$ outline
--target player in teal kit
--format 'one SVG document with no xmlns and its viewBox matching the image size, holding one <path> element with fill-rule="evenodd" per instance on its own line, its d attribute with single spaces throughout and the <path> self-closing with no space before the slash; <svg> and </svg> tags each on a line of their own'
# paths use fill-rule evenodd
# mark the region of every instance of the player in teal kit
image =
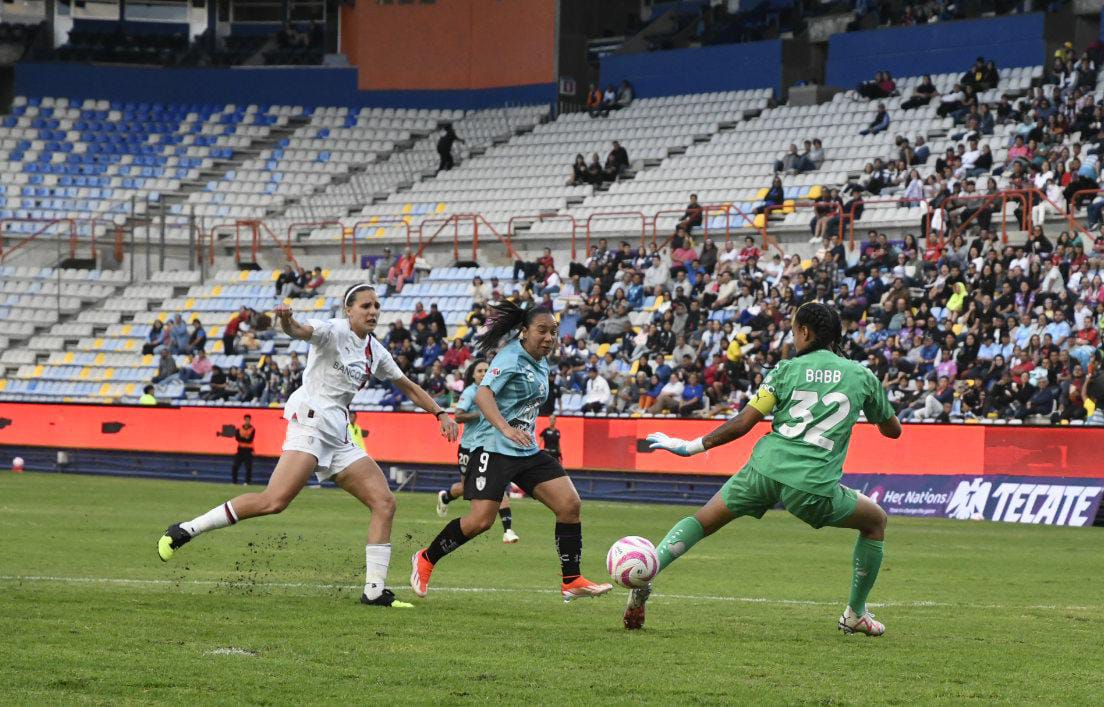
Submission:
<svg viewBox="0 0 1104 707">
<path fill-rule="evenodd" d="M 561 566 L 561 590 L 564 600 L 607 593 L 612 585 L 591 582 L 580 572 L 582 541 L 580 514 L 581 502 L 576 489 L 556 459 L 539 451 L 535 437 L 535 425 L 540 407 L 548 396 L 549 367 L 547 359 L 558 341 L 558 323 L 549 310 L 539 307 L 524 309 L 507 300 L 492 306 L 486 332 L 477 340 L 483 355 L 495 350 L 503 338 L 513 337 L 494 357 L 474 399 L 483 417 L 464 436 L 474 435 L 468 443 L 473 450 L 465 474 L 464 497 L 472 502 L 468 514 L 449 523 L 427 547 L 413 554 L 411 585 L 418 597 L 428 594 L 430 576 L 439 560 L 492 526 L 504 492 L 512 482 L 553 511 L 556 517 L 555 540 Z"/>
<path fill-rule="evenodd" d="M 461 479 L 446 489 L 440 490 L 437 495 L 436 508 L 439 517 L 446 517 L 448 504 L 463 496 L 463 483 L 469 463 L 474 455 L 477 459 L 481 450 L 474 447 L 479 423 L 483 416 L 475 404 L 475 395 L 480 385 L 476 382 L 482 380 L 488 369 L 488 363 L 480 358 L 470 362 L 464 377 L 465 387 L 455 406 L 455 421 L 464 424 L 464 432 L 458 447 L 458 463 Z M 512 528 L 512 512 L 510 507 L 509 494 L 503 496 L 498 512 L 504 530 L 503 541 L 506 545 L 519 542 L 519 537 Z"/>
<path fill-rule="evenodd" d="M 757 443 L 748 462 L 698 513 L 677 523 L 657 546 L 661 571 L 707 536 L 741 515 L 758 518 L 780 502 L 789 512 L 815 528 L 829 526 L 859 530 L 853 557 L 853 578 L 848 604 L 837 625 L 845 632 L 880 636 L 886 628 L 866 610 L 866 599 L 875 582 L 882 560 L 886 513 L 869 498 L 839 483 L 851 433 L 861 410 L 885 437 L 899 438 L 902 428 L 877 378 L 868 369 L 835 353 L 842 332 L 838 313 L 821 303 L 807 303 L 798 309 L 791 324 L 797 356 L 781 362 L 764 381 L 756 395 L 739 414 L 704 437 L 690 441 L 672 438 L 660 432 L 648 436 L 652 449 L 663 449 L 682 456 L 695 455 L 743 436 L 767 415 L 773 414 L 772 430 Z M 634 629 L 643 627 L 645 603 L 652 589 L 632 590 L 624 619 L 625 628 Z"/>
</svg>

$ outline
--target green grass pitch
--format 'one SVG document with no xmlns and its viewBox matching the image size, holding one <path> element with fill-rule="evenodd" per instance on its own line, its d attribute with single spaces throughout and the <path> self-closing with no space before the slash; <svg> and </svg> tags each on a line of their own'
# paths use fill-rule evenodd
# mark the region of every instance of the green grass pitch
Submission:
<svg viewBox="0 0 1104 707">
<path fill-rule="evenodd" d="M 155 555 L 155 542 L 166 525 L 209 509 L 238 491 L 229 485 L 37 474 L 3 475 L 0 485 L 0 702 L 25 704 L 442 703 L 615 704 L 899 703 L 1098 703 L 1104 691 L 1104 559 L 1101 531 L 940 520 L 891 519 L 873 610 L 888 624 L 885 637 L 842 636 L 834 627 L 848 593 L 853 532 L 811 529 L 780 511 L 735 523 L 702 543 L 660 578 L 644 632 L 626 632 L 619 626 L 626 591 L 565 605 L 560 599 L 550 513 L 530 500 L 516 503 L 515 522 L 521 544 L 504 547 L 499 527 L 440 563 L 427 600 L 415 599 L 407 586 L 410 554 L 441 528 L 429 494 L 400 494 L 390 584 L 414 610 L 386 610 L 359 605 L 368 512 L 338 490 L 306 490 L 282 516 L 259 519 L 201 537 L 164 565 Z M 638 533 L 657 541 L 689 508 L 584 502 L 584 573 L 604 580 L 604 551 L 619 536 Z"/>
</svg>

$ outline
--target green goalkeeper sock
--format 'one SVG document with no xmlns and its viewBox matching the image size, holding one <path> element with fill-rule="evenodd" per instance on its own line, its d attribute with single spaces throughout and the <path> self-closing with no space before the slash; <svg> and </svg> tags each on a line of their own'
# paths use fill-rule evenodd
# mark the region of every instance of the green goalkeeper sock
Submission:
<svg viewBox="0 0 1104 707">
<path fill-rule="evenodd" d="M 678 522 L 667 534 L 657 547 L 657 552 L 659 560 L 659 566 L 660 572 L 676 559 L 684 554 L 705 536 L 703 527 L 695 517 L 687 517 Z"/>
<path fill-rule="evenodd" d="M 869 540 L 860 536 L 856 542 L 853 555 L 853 576 L 848 605 L 855 613 L 861 616 L 866 611 L 866 600 L 877 578 L 883 556 L 883 541 Z"/>
</svg>

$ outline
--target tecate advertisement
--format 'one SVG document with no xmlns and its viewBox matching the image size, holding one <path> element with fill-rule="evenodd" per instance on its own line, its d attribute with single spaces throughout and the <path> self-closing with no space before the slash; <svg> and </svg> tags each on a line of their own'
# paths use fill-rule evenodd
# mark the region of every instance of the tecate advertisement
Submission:
<svg viewBox="0 0 1104 707">
<path fill-rule="evenodd" d="M 873 499 L 890 514 L 930 517 L 938 517 L 1080 527 L 1092 525 L 1104 493 L 1104 479 L 1062 478 L 1047 478 L 997 475 L 975 476 L 861 475 L 844 475 L 843 483 L 862 492 Z"/>
</svg>

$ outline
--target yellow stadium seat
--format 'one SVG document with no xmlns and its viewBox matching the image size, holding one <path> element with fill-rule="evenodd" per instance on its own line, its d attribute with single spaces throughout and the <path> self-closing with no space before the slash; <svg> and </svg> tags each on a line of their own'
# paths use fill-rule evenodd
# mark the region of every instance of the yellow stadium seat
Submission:
<svg viewBox="0 0 1104 707">
<path fill-rule="evenodd" d="M 412 203 L 405 203 L 402 208 L 401 211 L 402 214 L 408 214 L 412 213 L 412 209 L 413 207 Z"/>
<path fill-rule="evenodd" d="M 136 341 L 133 339 L 126 339 L 123 345 L 123 349 L 127 351 L 131 351 L 135 349 L 136 345 Z"/>
<path fill-rule="evenodd" d="M 130 336 L 132 329 L 132 324 L 123 324 L 122 327 L 122 336 Z"/>
<path fill-rule="evenodd" d="M 435 212 L 439 214 L 444 212 L 447 208 L 445 202 L 439 202 L 436 206 Z"/>
<path fill-rule="evenodd" d="M 187 298 L 184 305 L 184 309 L 190 310 L 194 308 L 195 304 L 195 298 Z"/>
<path fill-rule="evenodd" d="M 277 269 L 278 270 L 273 270 L 271 274 L 270 275 L 270 281 L 276 281 L 279 277 L 281 273 L 281 270 Z"/>
<path fill-rule="evenodd" d="M 374 224 L 378 223 L 379 219 L 379 215 L 372 215 L 368 221 L 369 224 Z"/>
<path fill-rule="evenodd" d="M 223 353 L 223 343 L 221 339 L 217 339 L 211 346 L 212 353 Z"/>
<path fill-rule="evenodd" d="M 133 395 L 136 387 L 134 383 L 128 383 L 125 387 L 125 393 L 128 395 Z"/>
<path fill-rule="evenodd" d="M 402 216 L 402 221 L 407 224 L 411 224 L 412 220 L 411 216 L 407 215 Z"/>
<path fill-rule="evenodd" d="M 818 185 L 813 185 L 815 186 L 810 187 L 808 194 L 808 199 L 815 200 L 821 198 L 824 194 L 824 190 L 822 186 Z"/>
<path fill-rule="evenodd" d="M 94 365 L 103 365 L 106 356 L 102 353 L 97 353 L 94 359 Z"/>
<path fill-rule="evenodd" d="M 110 392 L 111 388 L 111 384 L 107 383 L 103 383 L 100 388 L 98 392 L 98 396 L 108 396 Z"/>
<path fill-rule="evenodd" d="M 244 271 L 244 270 L 239 273 L 239 281 L 244 282 L 248 280 L 249 278 L 249 271 Z"/>
<path fill-rule="evenodd" d="M 760 200 L 765 199 L 769 191 L 769 188 L 765 187 L 759 189 L 756 194 L 755 199 Z"/>
<path fill-rule="evenodd" d="M 754 228 L 764 228 L 767 222 L 767 214 L 758 214 L 754 216 L 753 223 Z"/>
<path fill-rule="evenodd" d="M 212 338 L 220 336 L 221 327 L 217 326 L 212 326 L 207 329 L 208 337 Z"/>
<path fill-rule="evenodd" d="M 144 366 L 149 366 L 153 365 L 153 356 L 154 355 L 150 354 L 143 355 L 141 365 Z"/>
<path fill-rule="evenodd" d="M 811 267 L 812 263 L 812 259 L 803 259 L 801 263 L 801 267 L 806 270 Z"/>
<path fill-rule="evenodd" d="M 640 363 L 640 359 L 637 359 L 632 362 L 629 374 L 635 376 L 639 369 Z"/>
<path fill-rule="evenodd" d="M 5 389 L 7 385 L 7 379 L 0 378 L 0 391 L 6 390 Z"/>
<path fill-rule="evenodd" d="M 792 200 L 787 200 L 783 202 L 783 208 L 781 212 L 785 214 L 793 213 L 795 209 L 795 202 Z"/>
<path fill-rule="evenodd" d="M 374 237 L 378 238 L 383 237 L 386 233 L 386 228 L 384 227 L 380 227 L 374 232 Z"/>
<path fill-rule="evenodd" d="M 464 338 L 468 334 L 469 328 L 467 325 L 460 325 L 457 329 L 455 334 L 453 338 Z"/>
<path fill-rule="evenodd" d="M 40 364 L 35 366 L 32 376 L 33 378 L 37 378 L 41 377 L 44 371 L 44 366 Z"/>
<path fill-rule="evenodd" d="M 320 310 L 325 308 L 326 302 L 326 297 L 318 297 L 315 299 L 314 306 L 315 310 Z"/>
<path fill-rule="evenodd" d="M 114 373 L 114 368 L 107 368 L 104 372 L 103 376 L 105 380 L 109 380 L 113 379 Z"/>
<path fill-rule="evenodd" d="M 167 320 L 167 316 L 168 316 L 167 312 L 162 312 L 158 314 L 157 318 L 160 322 L 165 323 Z"/>
<path fill-rule="evenodd" d="M 328 279 L 330 276 L 331 270 L 327 268 L 322 270 L 322 273 L 323 277 Z"/>
<path fill-rule="evenodd" d="M 598 357 L 601 358 L 605 356 L 609 351 L 610 347 L 610 343 L 603 343 L 599 345 L 597 352 Z"/>
<path fill-rule="evenodd" d="M 103 338 L 96 338 L 93 343 L 93 349 L 101 349 L 104 344 Z"/>
<path fill-rule="evenodd" d="M 66 352 L 62 363 L 68 364 L 72 363 L 75 357 L 73 352 L 69 351 L 71 352 Z"/>
<path fill-rule="evenodd" d="M 213 297 L 217 297 L 221 295 L 222 289 L 222 285 L 216 285 L 212 288 L 211 295 Z"/>
<path fill-rule="evenodd" d="M 89 378 L 91 372 L 90 368 L 86 366 L 82 368 L 78 376 L 80 380 L 85 380 Z"/>
</svg>

